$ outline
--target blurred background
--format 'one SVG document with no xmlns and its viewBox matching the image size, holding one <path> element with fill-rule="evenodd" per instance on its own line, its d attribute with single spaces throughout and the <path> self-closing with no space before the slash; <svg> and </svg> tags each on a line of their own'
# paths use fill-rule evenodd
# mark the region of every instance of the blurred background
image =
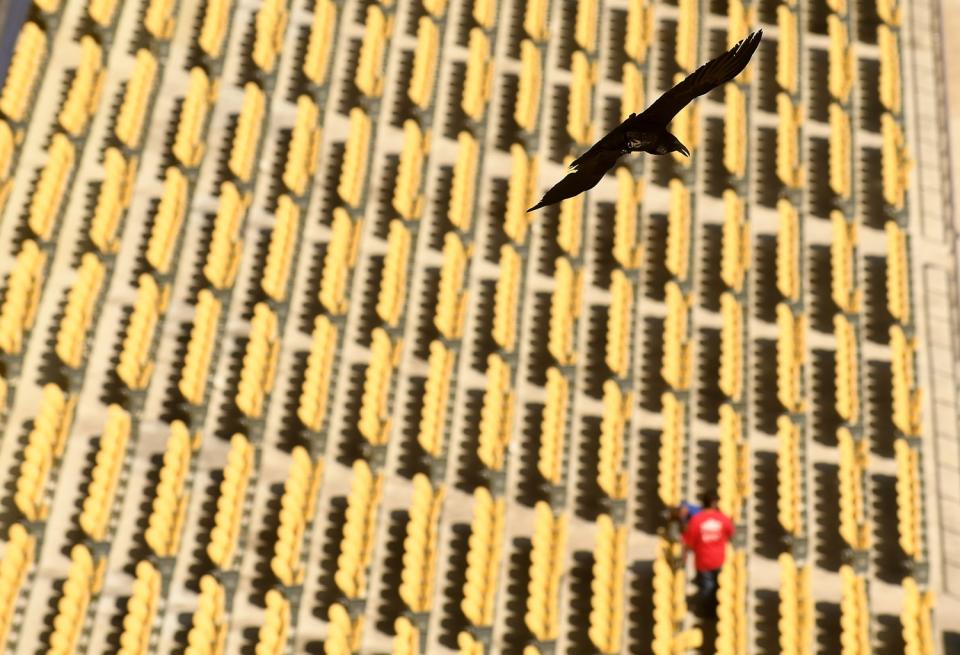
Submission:
<svg viewBox="0 0 960 655">
<path fill-rule="evenodd" d="M 960 175 L 960 4 L 935 0 L 181 0 L 0 0 L 0 430 L 0 646 L 15 653 L 514 653 L 717 653 L 948 655 L 960 652 L 960 358 L 955 191 Z M 595 139 L 759 26 L 765 36 L 745 74 L 688 106 L 671 124 L 692 157 L 630 155 L 589 193 L 529 215 L 525 211 Z M 714 487 L 738 528 L 720 575 L 716 622 L 687 611 L 692 576 L 666 512 Z"/>
</svg>

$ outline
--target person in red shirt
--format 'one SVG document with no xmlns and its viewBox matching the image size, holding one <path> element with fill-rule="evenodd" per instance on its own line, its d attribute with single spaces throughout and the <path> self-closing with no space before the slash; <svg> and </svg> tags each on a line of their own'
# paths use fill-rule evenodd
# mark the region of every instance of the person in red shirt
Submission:
<svg viewBox="0 0 960 655">
<path fill-rule="evenodd" d="M 689 521 L 683 535 L 683 541 L 687 550 L 694 553 L 697 574 L 695 580 L 698 587 L 697 602 L 704 609 L 708 600 L 715 606 L 718 574 L 724 562 L 726 545 L 733 535 L 735 529 L 731 519 L 718 509 L 718 497 L 716 491 L 710 489 L 702 497 L 702 510 L 695 514 Z"/>
</svg>

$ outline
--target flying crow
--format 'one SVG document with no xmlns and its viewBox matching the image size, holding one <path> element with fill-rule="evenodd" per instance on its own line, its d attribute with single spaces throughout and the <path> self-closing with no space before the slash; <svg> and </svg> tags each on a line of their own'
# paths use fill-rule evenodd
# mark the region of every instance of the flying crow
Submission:
<svg viewBox="0 0 960 655">
<path fill-rule="evenodd" d="M 527 210 L 529 212 L 577 195 L 595 186 L 620 157 L 632 151 L 663 155 L 678 151 L 689 157 L 689 150 L 667 128 L 676 114 L 694 99 L 733 79 L 745 68 L 758 46 L 762 37 L 762 30 L 758 30 L 737 43 L 732 49 L 705 64 L 665 93 L 641 114 L 632 114 L 571 164 L 570 171 L 560 182 L 547 191 L 539 203 Z"/>
</svg>

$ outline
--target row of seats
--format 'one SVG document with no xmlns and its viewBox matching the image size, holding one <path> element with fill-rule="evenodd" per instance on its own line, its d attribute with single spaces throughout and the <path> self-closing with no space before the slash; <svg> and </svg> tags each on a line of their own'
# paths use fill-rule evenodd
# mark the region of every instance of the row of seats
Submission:
<svg viewBox="0 0 960 655">
<path fill-rule="evenodd" d="M 83 360 L 87 333 L 92 324 L 97 302 L 104 285 L 106 270 L 104 265 L 95 254 L 88 252 L 83 255 L 73 283 L 67 294 L 66 306 L 59 324 L 56 338 L 55 351 L 61 362 L 73 369 L 79 369 Z"/>
<path fill-rule="evenodd" d="M 256 14 L 254 42 L 251 53 L 251 59 L 258 68 L 266 74 L 270 74 L 274 69 L 283 47 L 284 37 L 288 21 L 287 0 L 268 0 L 261 4 Z"/>
<path fill-rule="evenodd" d="M 727 189 L 723 192 L 724 210 L 724 221 L 722 229 L 720 277 L 726 286 L 733 291 L 742 292 L 746 273 L 751 263 L 751 244 L 749 223 L 746 219 L 746 209 L 744 200 L 732 189 Z"/>
<path fill-rule="evenodd" d="M 389 394 L 395 369 L 399 366 L 403 344 L 401 339 L 394 341 L 382 327 L 377 327 L 371 332 L 370 359 L 365 372 L 358 424 L 359 433 L 371 444 L 377 446 L 385 445 L 389 437 L 392 423 L 388 403 Z"/>
<path fill-rule="evenodd" d="M 176 25 L 176 18 L 177 4 L 175 0 L 150 0 L 143 18 L 143 24 L 148 33 L 158 40 L 163 41 L 169 40 L 172 36 Z"/>
<path fill-rule="evenodd" d="M 84 133 L 90 121 L 97 110 L 106 74 L 104 66 L 102 48 L 91 35 L 83 35 L 80 40 L 81 50 L 79 62 L 62 107 L 58 115 L 58 123 L 70 136 L 77 137 Z"/>
<path fill-rule="evenodd" d="M 547 18 L 549 10 L 549 0 L 529 0 L 525 3 L 523 26 L 524 30 L 528 36 L 537 42 L 543 42 L 547 40 L 548 36 L 548 31 Z"/>
<path fill-rule="evenodd" d="M 729 174 L 737 178 L 742 178 L 746 171 L 747 149 L 747 128 L 746 124 L 747 110 L 745 91 L 737 84 L 725 84 L 725 106 L 723 163 Z"/>
<path fill-rule="evenodd" d="M 301 209 L 288 194 L 282 194 L 279 198 L 264 268 L 260 284 L 267 296 L 278 302 L 284 302 L 287 298 L 294 253 L 297 247 L 301 230 Z"/>
<path fill-rule="evenodd" d="M 394 208 L 405 220 L 415 220 L 421 216 L 425 200 L 421 187 L 423 182 L 423 169 L 426 158 L 430 150 L 431 132 L 422 130 L 415 120 L 407 119 L 403 125 L 403 143 L 392 202 Z"/>
<path fill-rule="evenodd" d="M 800 222 L 798 209 L 787 198 L 780 198 L 777 203 L 778 223 L 776 253 L 776 285 L 778 290 L 786 300 L 795 302 L 800 300 L 800 292 L 802 279 L 800 264 Z"/>
<path fill-rule="evenodd" d="M 782 406 L 790 413 L 801 413 L 805 409 L 802 391 L 803 368 L 806 358 L 806 339 L 807 323 L 806 314 L 796 313 L 785 303 L 777 303 L 776 312 L 778 334 L 777 339 L 777 397 Z"/>
<path fill-rule="evenodd" d="M 209 117 L 216 103 L 219 92 L 219 80 L 211 80 L 202 67 L 193 67 L 190 71 L 187 91 L 182 104 L 172 147 L 172 153 L 180 164 L 187 168 L 195 168 L 199 166 L 206 151 L 205 134 Z"/>
<path fill-rule="evenodd" d="M 272 390 L 276 374 L 281 342 L 277 314 L 265 303 L 261 302 L 255 305 L 238 385 L 235 401 L 238 408 L 244 415 L 253 418 L 262 418 L 264 402 Z"/>
<path fill-rule="evenodd" d="M 574 29 L 574 39 L 582 52 L 593 53 L 597 50 L 597 32 L 599 13 L 599 4 L 598 0 L 588 0 L 584 2 L 577 5 L 576 19 Z"/>
<path fill-rule="evenodd" d="M 889 330 L 891 354 L 893 421 L 898 430 L 909 436 L 921 436 L 921 409 L 922 389 L 917 386 L 916 363 L 917 342 L 915 337 L 908 337 L 899 324 L 894 324 Z"/>
<path fill-rule="evenodd" d="M 364 615 L 351 616 L 345 606 L 340 603 L 333 603 L 328 610 L 328 621 L 327 636 L 324 642 L 324 655 L 348 655 L 359 651 L 363 633 L 364 621 Z"/>
<path fill-rule="evenodd" d="M 108 540 L 108 532 L 115 496 L 132 431 L 132 416 L 117 404 L 112 404 L 108 406 L 106 420 L 99 442 L 95 465 L 92 472 L 91 481 L 87 489 L 78 523 L 89 538 L 97 542 Z"/>
<path fill-rule="evenodd" d="M 76 150 L 74 145 L 65 134 L 57 131 L 52 138 L 47 152 L 48 156 L 30 200 L 28 212 L 28 227 L 42 241 L 50 241 L 52 236 L 58 232 L 57 225 L 70 182 L 72 179 L 76 162 Z"/>
<path fill-rule="evenodd" d="M 176 420 L 171 423 L 168 437 L 163 455 L 163 461 L 144 535 L 146 543 L 157 557 L 166 558 L 177 556 L 189 501 L 189 491 L 187 483 L 194 455 L 201 445 L 201 436 L 199 432 L 192 435 L 184 422 Z"/>
<path fill-rule="evenodd" d="M 348 134 L 346 141 L 341 174 L 337 189 L 340 199 L 351 208 L 357 208 L 361 206 L 361 198 L 367 173 L 372 127 L 371 117 L 360 107 L 354 107 L 350 110 Z"/>
<path fill-rule="evenodd" d="M 375 309 L 379 318 L 388 326 L 398 327 L 405 308 L 411 252 L 413 246 L 411 233 L 400 219 L 392 219 L 389 226 L 387 242 L 388 246 L 384 260 L 377 302 Z"/>
<path fill-rule="evenodd" d="M 458 133 L 457 142 L 457 155 L 454 165 L 450 199 L 447 216 L 453 226 L 463 232 L 470 232 L 473 216 L 477 174 L 479 166 L 480 145 L 475 136 L 466 130 L 462 130 Z"/>
<path fill-rule="evenodd" d="M 724 291 L 721 295 L 720 300 L 722 323 L 720 334 L 721 339 L 720 346 L 719 389 L 729 398 L 733 401 L 739 401 L 742 396 L 744 369 L 744 308 L 734 294 L 729 291 Z"/>
<path fill-rule="evenodd" d="M 326 84 L 337 22 L 337 3 L 333 0 L 316 0 L 313 9 L 314 14 L 302 69 L 305 76 L 309 81 L 318 86 Z"/>
<path fill-rule="evenodd" d="M 910 577 L 905 577 L 902 584 L 904 595 L 903 607 L 900 617 L 904 642 L 904 655 L 933 655 L 936 650 L 933 634 L 932 623 L 932 612 L 934 604 L 934 597 L 933 592 L 926 590 L 921 591 L 915 580 Z"/>
<path fill-rule="evenodd" d="M 195 308 L 194 318 L 178 384 L 178 388 L 186 401 L 195 406 L 203 406 L 207 381 L 216 344 L 219 323 L 223 305 L 209 289 L 203 289 L 199 292 Z"/>
<path fill-rule="evenodd" d="M 725 562 L 718 576 L 717 612 L 718 618 L 717 626 L 716 655 L 733 655 L 740 653 L 749 652 L 750 646 L 747 634 L 747 627 L 750 619 L 746 613 L 747 601 L 747 573 L 746 550 L 734 548 L 728 543 Z"/>
<path fill-rule="evenodd" d="M 870 637 L 870 622 L 869 599 L 867 589 L 867 582 L 865 577 L 856 573 L 850 565 L 845 564 L 840 567 L 841 589 L 841 608 L 840 629 L 841 655 L 867 655 L 872 652 Z"/>
<path fill-rule="evenodd" d="M 511 438 L 515 408 L 516 394 L 512 387 L 512 373 L 510 365 L 499 355 L 494 353 L 487 356 L 486 380 L 481 411 L 477 452 L 480 461 L 490 470 L 499 471 L 503 470 L 505 463 L 505 452 Z"/>
<path fill-rule="evenodd" d="M 844 199 L 850 199 L 852 191 L 852 142 L 850 114 L 836 102 L 832 102 L 829 107 L 829 143 L 829 186 L 836 195 Z"/>
<path fill-rule="evenodd" d="M 274 546 L 274 554 L 270 563 L 271 569 L 281 583 L 288 587 L 302 584 L 305 572 L 302 564 L 303 540 L 308 526 L 313 522 L 318 491 L 323 477 L 324 464 L 322 458 L 314 462 L 305 448 L 297 445 L 291 453 L 291 464 L 281 500 L 276 540 Z"/>
<path fill-rule="evenodd" d="M 884 112 L 881 117 L 881 124 L 882 146 L 881 152 L 882 160 L 882 176 L 883 196 L 886 203 L 896 209 L 902 209 L 904 205 L 906 190 L 909 184 L 909 175 L 913 165 L 908 152 L 903 128 L 889 112 Z"/>
<path fill-rule="evenodd" d="M 159 80 L 159 64 L 156 58 L 149 50 L 141 48 L 137 52 L 133 72 L 126 84 L 124 95 L 116 120 L 114 132 L 118 141 L 131 150 L 139 150 L 150 101 L 154 93 L 156 84 Z"/>
<path fill-rule="evenodd" d="M 447 347 L 438 338 L 429 344 L 428 371 L 422 403 L 423 403 L 417 438 L 418 442 L 425 452 L 435 458 L 440 458 L 445 451 L 447 432 L 446 418 L 448 407 L 448 399 L 458 351 Z"/>
<path fill-rule="evenodd" d="M 623 628 L 625 616 L 624 597 L 625 578 L 627 559 L 627 527 L 623 524 L 617 526 L 608 514 L 601 514 L 596 521 L 597 531 L 591 587 L 591 610 L 589 614 L 588 636 L 601 653 L 612 655 L 620 652 L 623 639 Z"/>
<path fill-rule="evenodd" d="M 114 18 L 118 4 L 118 0 L 88 0 L 86 9 L 88 16 L 92 19 L 95 24 L 104 29 L 109 29 L 113 23 Z"/>
<path fill-rule="evenodd" d="M 743 434 L 743 427 L 747 419 L 745 415 L 728 402 L 720 405 L 720 431 L 718 485 L 719 508 L 735 522 L 740 524 L 746 502 L 750 495 L 750 452 Z"/>
<path fill-rule="evenodd" d="M 36 538 L 32 535 L 19 523 L 13 523 L 8 530 L 8 536 L 0 563 L 0 647 L 6 647 L 16 608 L 16 602 L 21 588 L 27 582 L 36 554 Z"/>
<path fill-rule="evenodd" d="M 838 481 L 839 491 L 839 533 L 846 543 L 855 550 L 865 550 L 869 548 L 869 526 L 867 520 L 867 507 L 864 495 L 864 478 L 868 463 L 869 444 L 867 439 L 855 439 L 847 427 L 839 427 L 837 432 L 839 463 Z"/>
<path fill-rule="evenodd" d="M 776 80 L 781 89 L 794 96 L 798 91 L 799 45 L 798 15 L 799 7 L 792 6 L 788 3 L 780 3 L 777 8 L 777 23 L 778 27 Z"/>
<path fill-rule="evenodd" d="M 219 490 L 214 521 L 206 551 L 212 563 L 220 569 L 225 571 L 234 570 L 240 529 L 244 518 L 248 488 L 254 462 L 254 447 L 242 433 L 235 433 L 231 438 L 227 460 Z"/>
<path fill-rule="evenodd" d="M 444 235 L 443 257 L 441 265 L 437 299 L 433 323 L 441 335 L 450 340 L 462 338 L 468 298 L 468 293 L 464 290 L 465 282 L 464 277 L 474 249 L 472 244 L 465 246 L 456 233 L 451 231 Z"/>
<path fill-rule="evenodd" d="M 564 555 L 567 539 L 568 517 L 563 511 L 555 514 L 546 501 L 538 501 L 535 507 L 534 526 L 531 542 L 532 546 L 530 555 L 529 582 L 527 589 L 527 599 L 524 620 L 526 626 L 538 641 L 549 642 L 556 640 L 559 632 L 559 613 L 560 581 L 565 571 Z"/>
<path fill-rule="evenodd" d="M 258 631 L 258 639 L 255 649 L 256 655 L 281 655 L 285 650 L 291 625 L 291 609 L 290 602 L 278 591 L 274 589 L 269 589 L 265 597 L 266 611 L 261 625 Z"/>
<path fill-rule="evenodd" d="M 267 110 L 266 97 L 262 89 L 254 82 L 247 82 L 244 86 L 244 93 L 242 106 L 239 114 L 228 161 L 228 167 L 231 173 L 241 182 L 246 184 L 251 182 L 257 162 L 257 155 L 265 121 L 265 117 Z"/>
<path fill-rule="evenodd" d="M 657 542 L 653 568 L 653 640 L 651 645 L 653 655 L 673 655 L 700 648 L 703 644 L 703 636 L 699 627 L 678 631 L 678 626 L 683 626 L 687 613 L 686 578 L 684 567 L 675 565 L 680 560 L 682 546 L 678 543 L 673 543 L 661 537 Z"/>
<path fill-rule="evenodd" d="M 578 195 L 561 203 L 558 229 L 556 241 L 565 255 L 571 259 L 577 259 L 581 257 L 581 250 L 583 239 L 584 225 L 583 221 L 584 195 Z M 563 162 L 569 167 L 574 159 L 568 155 Z"/>
<path fill-rule="evenodd" d="M 219 60 L 223 54 L 223 46 L 230 28 L 230 18 L 233 10 L 234 0 L 209 0 L 206 4 L 200 29 L 197 39 L 197 43 L 201 50 L 212 60 Z"/>
<path fill-rule="evenodd" d="M 663 425 L 658 456 L 658 492 L 664 507 L 675 507 L 679 505 L 684 494 L 682 486 L 683 457 L 686 440 L 686 415 L 688 410 L 687 403 L 672 391 L 667 391 L 661 395 Z"/>
<path fill-rule="evenodd" d="M 920 451 L 901 438 L 895 441 L 897 511 L 899 534 L 899 542 L 904 553 L 909 557 L 915 559 L 923 559 L 924 553 L 923 516 L 920 459 Z"/>
<path fill-rule="evenodd" d="M 284 167 L 282 179 L 285 186 L 295 196 L 302 197 L 308 194 L 311 182 L 316 171 L 322 132 L 319 123 L 321 119 L 320 107 L 308 96 L 302 95 L 297 98 L 297 113 Z"/>
<path fill-rule="evenodd" d="M 835 385 L 836 389 L 835 408 L 840 417 L 849 423 L 854 424 L 859 420 L 860 415 L 859 350 L 858 331 L 852 322 L 845 315 L 837 313 L 833 318 L 834 335 L 836 340 L 835 369 Z"/>
<path fill-rule="evenodd" d="M 27 21 L 20 30 L 0 97 L 0 111 L 13 122 L 19 123 L 29 116 L 34 97 L 34 92 L 40 79 L 47 55 L 48 39 L 46 33 L 36 22 Z"/>
<path fill-rule="evenodd" d="M 506 510 L 504 498 L 494 498 L 485 487 L 477 487 L 473 493 L 473 517 L 470 522 L 470 538 L 468 542 L 467 561 L 467 568 L 463 585 L 463 598 L 460 603 L 463 614 L 472 626 L 479 628 L 493 626 L 493 613 L 496 600 L 497 583 L 503 549 L 503 533 Z"/>
<path fill-rule="evenodd" d="M 675 280 L 670 280 L 665 284 L 666 307 L 667 311 L 663 329 L 663 354 L 661 366 L 661 374 L 664 379 L 673 389 L 682 390 L 689 388 L 692 374 L 692 363 L 694 343 L 690 340 L 688 321 L 694 302 L 693 292 L 685 294 Z"/>
<path fill-rule="evenodd" d="M 33 325 L 45 280 L 47 253 L 39 248 L 34 240 L 26 240 L 22 244 L 15 261 L 13 269 L 8 275 L 6 289 L 0 311 L 0 347 L 6 354 L 15 355 L 20 354 L 23 344 L 24 338 Z"/>
<path fill-rule="evenodd" d="M 368 98 L 374 98 L 382 95 L 385 76 L 383 68 L 383 60 L 384 54 L 388 48 L 394 25 L 394 16 L 386 14 L 381 6 L 377 4 L 372 4 L 367 7 L 365 29 L 354 79 L 355 86 Z"/>
<path fill-rule="evenodd" d="M 159 275 L 169 274 L 185 219 L 189 202 L 189 182 L 184 174 L 178 167 L 171 166 L 166 169 L 163 190 L 145 252 L 145 259 Z"/>
<path fill-rule="evenodd" d="M 851 91 L 855 83 L 855 67 L 856 55 L 850 41 L 846 19 L 835 12 L 827 16 L 827 29 L 829 41 L 828 58 L 828 91 L 834 100 L 845 105 L 849 100 Z"/>
<path fill-rule="evenodd" d="M 213 288 L 222 290 L 232 288 L 239 266 L 243 246 L 242 233 L 247 211 L 252 201 L 252 195 L 248 192 L 241 192 L 233 182 L 228 181 L 221 184 L 217 211 L 203 269 L 204 276 Z"/>
<path fill-rule="evenodd" d="M 813 601 L 810 584 L 810 565 L 800 566 L 790 553 L 781 553 L 778 559 L 780 571 L 779 602 L 779 644 L 782 655 L 813 655 L 814 616 Z"/>
<path fill-rule="evenodd" d="M 801 537 L 804 529 L 803 508 L 806 502 L 804 479 L 804 471 L 801 458 L 801 453 L 803 446 L 803 431 L 801 426 L 784 413 L 777 418 L 777 502 L 779 523 L 787 534 Z"/>
<path fill-rule="evenodd" d="M 117 376 L 132 390 L 141 390 L 146 388 L 152 374 L 154 366 L 151 356 L 155 334 L 166 311 L 169 302 L 170 290 L 169 285 L 159 286 L 151 274 L 145 273 L 138 278 L 139 285 L 137 295 L 123 341 L 119 361 L 116 367 Z"/>
<path fill-rule="evenodd" d="M 468 43 L 468 54 L 464 85 L 461 101 L 461 107 L 465 115 L 476 121 L 482 121 L 492 92 L 494 65 L 492 56 L 490 40 L 483 29 L 474 27 L 470 32 Z"/>
<path fill-rule="evenodd" d="M 46 497 L 46 488 L 51 469 L 62 457 L 73 418 L 77 400 L 76 395 L 68 394 L 51 382 L 43 387 L 40 406 L 24 447 L 13 499 L 18 510 L 30 521 L 42 521 L 46 519 L 49 509 Z"/>
<path fill-rule="evenodd" d="M 92 598 L 99 593 L 103 583 L 106 559 L 95 561 L 89 549 L 84 544 L 76 544 L 70 551 L 70 565 L 66 579 L 62 587 L 62 592 L 57 602 L 57 612 L 52 623 L 54 628 L 49 636 L 47 652 L 53 655 L 68 655 L 74 651 L 83 631 L 87 610 Z"/>
<path fill-rule="evenodd" d="M 616 172 L 618 194 L 615 207 L 612 254 L 617 264 L 626 271 L 633 271 L 639 269 L 643 256 L 643 245 L 638 242 L 639 222 L 638 209 L 644 197 L 644 182 L 642 178 L 636 179 L 628 166 L 618 166 Z"/>
<path fill-rule="evenodd" d="M 566 450 L 568 424 L 568 410 L 571 404 L 570 393 L 571 381 L 567 379 L 561 370 L 555 367 L 549 367 L 546 373 L 546 401 L 541 424 L 539 454 L 537 460 L 537 467 L 544 479 L 553 485 L 562 485 L 564 478 L 564 457 Z"/>
<path fill-rule="evenodd" d="M 583 270 L 579 267 L 575 269 L 568 257 L 560 256 L 555 259 L 554 288 L 551 297 L 547 350 L 560 365 L 572 365 L 577 359 L 576 341 L 576 321 L 582 310 L 582 296 L 584 281 Z"/>
<path fill-rule="evenodd" d="M 678 280 L 686 280 L 688 276 L 691 233 L 691 223 L 690 192 L 679 178 L 674 178 L 669 181 L 670 200 L 668 212 L 668 224 L 665 265 L 668 271 Z"/>
<path fill-rule="evenodd" d="M 608 379 L 603 383 L 603 414 L 601 420 L 598 451 L 597 484 L 609 498 L 616 500 L 626 500 L 629 489 L 629 473 L 625 462 L 626 432 L 633 408 L 634 397 L 631 392 L 623 392 L 615 381 Z"/>
<path fill-rule="evenodd" d="M 523 262 L 515 247 L 509 244 L 505 244 L 500 247 L 499 268 L 499 275 L 495 284 L 492 336 L 497 345 L 506 352 L 513 352 L 516 347 L 519 313 L 518 301 L 520 297 L 523 272 Z"/>
<path fill-rule="evenodd" d="M 199 593 L 197 607 L 191 618 L 191 625 L 187 635 L 188 646 L 185 650 L 185 655 L 220 655 L 224 649 L 228 627 L 228 620 L 226 612 L 226 601 L 224 588 L 213 575 L 207 574 L 202 576 L 199 582 Z"/>
<path fill-rule="evenodd" d="M 611 275 L 610 291 L 611 297 L 606 334 L 605 362 L 611 371 L 620 379 L 626 379 L 630 373 L 633 314 L 634 287 L 625 273 L 619 269 L 615 269 Z"/>
<path fill-rule="evenodd" d="M 428 110 L 432 102 L 441 44 L 440 31 L 438 25 L 432 17 L 427 15 L 419 17 L 417 33 L 417 46 L 414 54 L 413 67 L 407 90 L 407 94 L 412 103 L 421 110 Z"/>
<path fill-rule="evenodd" d="M 887 308 L 891 316 L 902 324 L 910 324 L 912 320 L 912 314 L 910 266 L 908 251 L 908 238 L 906 230 L 902 228 L 894 221 L 888 221 L 884 224 L 887 239 L 886 274 Z"/>
<path fill-rule="evenodd" d="M 676 30 L 675 59 L 684 76 L 693 72 L 700 64 L 698 56 L 699 34 L 699 0 L 678 0 L 678 13 Z"/>
<path fill-rule="evenodd" d="M 628 0 L 626 20 L 626 30 L 623 46 L 626 53 L 632 60 L 640 64 L 644 63 L 653 41 L 656 29 L 653 4 L 647 0 Z"/>
<path fill-rule="evenodd" d="M 595 131 L 592 126 L 592 111 L 594 86 L 598 79 L 597 62 L 591 62 L 587 55 L 583 51 L 577 50 L 572 55 L 571 79 L 567 115 L 567 132 L 577 145 L 588 146 L 593 142 Z"/>
<path fill-rule="evenodd" d="M 900 56 L 899 36 L 897 31 L 884 24 L 880 24 L 877 28 L 877 40 L 880 54 L 879 91 L 880 101 L 884 108 L 895 115 L 900 115 L 902 107 L 902 97 L 901 92 L 902 82 L 900 72 L 901 65 Z"/>
<path fill-rule="evenodd" d="M 805 179 L 804 170 L 800 160 L 801 145 L 800 140 L 800 127 L 804 121 L 804 110 L 801 104 L 793 102 L 788 94 L 780 91 L 777 96 L 777 112 L 778 116 L 777 131 L 776 162 L 776 173 L 782 184 L 788 188 L 795 189 L 801 188 L 804 184 Z"/>
<path fill-rule="evenodd" d="M 118 235 L 124 214 L 131 202 L 139 161 L 137 157 L 126 158 L 118 148 L 108 147 L 104 153 L 104 176 L 99 188 L 95 207 L 88 233 L 90 240 L 100 253 L 107 255 L 117 254 L 121 245 Z"/>
<path fill-rule="evenodd" d="M 22 131 L 15 133 L 7 121 L 0 117 L 0 210 L 4 207 L 13 185 L 13 166 L 19 141 L 23 135 Z"/>
<path fill-rule="evenodd" d="M 373 472 L 365 460 L 359 458 L 353 462 L 351 484 L 347 501 L 346 520 L 343 526 L 342 537 L 334 580 L 339 590 L 346 599 L 365 599 L 367 592 L 367 569 L 372 558 L 377 521 L 382 494 L 384 474 L 380 472 Z M 334 614 L 333 605 L 329 613 Z"/>
<path fill-rule="evenodd" d="M 438 556 L 438 534 L 439 518 L 445 496 L 445 488 L 441 485 L 434 488 L 426 475 L 420 473 L 413 477 L 413 494 L 403 547 L 404 551 L 399 595 L 410 612 L 422 613 L 431 611 L 436 580 L 435 573 Z"/>
<path fill-rule="evenodd" d="M 123 629 L 120 639 L 119 655 L 142 655 L 148 653 L 153 625 L 161 600 L 161 575 L 148 560 L 142 560 L 136 564 L 132 593 L 127 602 L 125 614 L 122 621 Z"/>
<path fill-rule="evenodd" d="M 855 222 L 848 222 L 842 211 L 834 210 L 830 213 L 832 232 L 832 236 L 830 245 L 831 273 L 831 296 L 835 304 L 843 311 L 852 314 L 860 311 L 860 298 L 861 292 L 857 285 L 855 277 L 856 263 L 856 250 L 859 238 L 859 224 Z"/>
<path fill-rule="evenodd" d="M 325 315 L 318 315 L 315 319 L 306 369 L 297 411 L 298 417 L 307 428 L 318 433 L 324 424 L 327 412 L 333 366 L 338 351 L 339 331 L 335 324 Z"/>
<path fill-rule="evenodd" d="M 536 132 L 539 120 L 541 92 L 543 81 L 543 72 L 542 55 L 540 49 L 532 39 L 524 38 L 520 45 L 520 73 L 513 117 L 518 127 L 522 130 L 531 134 Z"/>
</svg>

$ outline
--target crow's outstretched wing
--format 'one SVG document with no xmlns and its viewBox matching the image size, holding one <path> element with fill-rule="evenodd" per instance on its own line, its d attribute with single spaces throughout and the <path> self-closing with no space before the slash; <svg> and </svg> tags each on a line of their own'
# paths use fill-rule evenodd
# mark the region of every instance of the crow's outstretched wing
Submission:
<svg viewBox="0 0 960 655">
<path fill-rule="evenodd" d="M 627 119 L 625 123 L 630 129 L 634 129 L 634 124 L 648 128 L 665 128 L 671 122 L 675 115 L 694 99 L 733 79 L 745 68 L 760 43 L 762 36 L 762 29 L 752 33 L 736 44 L 728 51 L 703 65 L 661 96 L 641 114 Z"/>
<path fill-rule="evenodd" d="M 585 153 L 576 167 L 571 166 L 565 177 L 546 192 L 539 203 L 526 211 L 530 212 L 545 206 L 551 205 L 579 194 L 595 186 L 602 178 L 616 163 L 622 153 L 616 150 L 597 150 L 592 152 Z"/>
</svg>

